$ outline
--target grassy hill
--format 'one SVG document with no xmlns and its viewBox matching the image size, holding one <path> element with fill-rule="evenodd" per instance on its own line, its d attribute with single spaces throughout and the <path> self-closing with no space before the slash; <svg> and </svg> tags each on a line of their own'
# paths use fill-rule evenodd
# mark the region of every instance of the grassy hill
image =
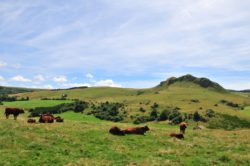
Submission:
<svg viewBox="0 0 250 166">
<path fill-rule="evenodd" d="M 144 136 L 134 135 L 118 136 L 114 136 L 108 133 L 109 128 L 114 125 L 124 128 L 132 126 L 134 124 L 124 123 L 113 123 L 97 119 L 94 117 L 77 113 L 67 112 L 60 115 L 66 119 L 64 123 L 44 124 L 27 124 L 25 115 L 21 115 L 17 121 L 11 119 L 7 120 L 2 117 L 0 119 L 0 165 L 8 166 L 9 165 L 53 165 L 113 165 L 117 166 L 128 165 L 188 165 L 192 166 L 199 165 L 250 165 L 250 157 L 248 153 L 250 146 L 249 138 L 250 134 L 249 130 L 244 129 L 231 131 L 206 129 L 197 131 L 192 130 L 190 125 L 183 141 L 173 139 L 168 136 L 172 132 L 178 132 L 178 127 L 169 125 L 164 122 L 158 123 L 149 123 L 148 125 L 151 130 Z"/>
<path fill-rule="evenodd" d="M 188 75 L 178 78 L 171 78 L 152 88 L 144 89 L 111 88 L 107 87 L 77 88 L 62 90 L 44 90 L 12 94 L 20 98 L 29 96 L 30 100 L 26 101 L 4 102 L 0 107 L 0 114 L 3 115 L 4 107 L 18 107 L 26 109 L 26 113 L 19 116 L 17 121 L 14 121 L 12 116 L 7 121 L 4 116 L 0 117 L 0 165 L 8 166 L 17 165 L 65 165 L 69 166 L 82 165 L 112 165 L 116 166 L 131 165 L 169 165 L 173 166 L 178 165 L 196 166 L 201 165 L 250 165 L 250 157 L 248 153 L 250 147 L 250 143 L 248 139 L 250 136 L 249 128 L 250 112 L 250 98 L 245 96 L 230 92 L 226 90 L 218 84 L 207 79 L 199 78 Z M 111 135 L 108 131 L 110 127 L 115 125 L 121 128 L 125 128 L 133 126 L 130 116 L 137 115 L 147 115 L 151 112 L 151 107 L 155 102 L 160 106 L 156 111 L 161 111 L 168 107 L 179 107 L 182 113 L 192 113 L 196 111 L 203 113 L 208 109 L 212 109 L 216 112 L 222 114 L 217 118 L 211 119 L 208 124 L 200 121 L 200 124 L 214 128 L 221 126 L 231 130 L 215 129 L 193 130 L 194 122 L 190 122 L 184 140 L 176 140 L 168 136 L 172 132 L 179 132 L 178 125 L 171 125 L 166 121 L 154 121 L 146 123 L 151 130 L 144 136 L 135 135 L 117 136 Z M 28 114 L 27 109 L 38 107 L 47 107 L 56 106 L 63 103 L 70 103 L 74 101 L 70 100 L 40 100 L 43 98 L 60 98 L 67 95 L 67 99 L 78 99 L 94 103 L 106 102 L 107 101 L 124 103 L 128 116 L 122 123 L 116 123 L 98 119 L 92 115 L 77 113 L 70 111 L 58 114 L 65 119 L 65 123 L 41 124 L 27 124 Z M 145 108 L 146 112 L 139 111 L 140 107 Z M 237 103 L 240 107 L 234 107 Z"/>
<path fill-rule="evenodd" d="M 130 116 L 141 115 L 147 115 L 151 110 L 151 106 L 156 102 L 159 106 L 159 111 L 163 110 L 167 107 L 176 107 L 180 108 L 181 112 L 192 113 L 196 111 L 204 112 L 208 109 L 212 109 L 217 112 L 240 116 L 240 117 L 245 118 L 245 114 L 242 114 L 238 108 L 232 107 L 220 101 L 226 101 L 238 104 L 241 108 L 250 105 L 250 98 L 245 96 L 239 95 L 228 91 L 218 84 L 205 78 L 197 78 L 190 75 L 186 75 L 178 78 L 171 78 L 162 82 L 158 86 L 147 89 L 139 89 L 117 88 L 105 87 L 77 88 L 65 90 L 48 90 L 38 91 L 16 94 L 15 95 L 21 98 L 29 96 L 30 100 L 38 100 L 49 96 L 51 98 L 60 98 L 64 94 L 66 94 L 68 99 L 78 99 L 95 103 L 108 101 L 111 102 L 120 102 L 126 104 L 126 110 Z M 140 107 L 146 110 L 144 113 L 139 111 Z"/>
<path fill-rule="evenodd" d="M 0 86 L 0 94 L 13 94 L 20 93 L 29 92 L 33 92 L 38 90 L 41 91 L 41 89 L 24 88 L 10 87 L 8 87 Z"/>
</svg>

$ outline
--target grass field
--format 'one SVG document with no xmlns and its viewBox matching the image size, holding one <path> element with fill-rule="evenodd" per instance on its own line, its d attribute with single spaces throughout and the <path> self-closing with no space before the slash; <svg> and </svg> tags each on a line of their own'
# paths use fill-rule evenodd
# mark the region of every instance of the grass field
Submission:
<svg viewBox="0 0 250 166">
<path fill-rule="evenodd" d="M 58 100 L 30 100 L 28 101 L 23 101 L 7 102 L 3 102 L 4 106 L 13 107 L 28 109 L 38 107 L 48 107 L 58 105 L 64 103 L 69 103 L 73 101 L 65 100 L 66 101 Z"/>
<path fill-rule="evenodd" d="M 135 135 L 117 136 L 110 135 L 108 131 L 111 126 L 116 125 L 122 128 L 134 125 L 127 123 L 115 123 L 99 120 L 91 116 L 83 115 L 79 113 L 67 112 L 61 115 L 65 119 L 65 123 L 43 124 L 26 124 L 26 115 L 21 115 L 17 121 L 11 119 L 7 120 L 2 117 L 0 119 L 0 165 L 8 166 L 19 165 L 116 165 L 141 165 L 145 166 L 150 165 L 248 165 L 250 164 L 250 156 L 248 152 L 250 147 L 250 143 L 248 139 L 250 136 L 250 130 L 245 129 L 230 131 L 204 129 L 206 130 L 193 131 L 189 126 L 184 140 L 174 140 L 167 135 L 172 132 L 178 132 L 178 126 L 170 126 L 165 123 L 157 124 L 148 124 L 151 130 L 144 136 Z"/>
<path fill-rule="evenodd" d="M 245 116 L 250 116 L 250 106 L 246 107 L 245 108 L 242 112 L 242 114 L 247 115 Z"/>
<path fill-rule="evenodd" d="M 176 140 L 168 136 L 172 132 L 179 132 L 178 126 L 169 125 L 167 121 L 146 123 L 151 130 L 144 136 L 135 135 L 115 136 L 108 133 L 110 127 L 115 125 L 121 128 L 135 126 L 128 119 L 122 123 L 114 123 L 98 119 L 93 116 L 77 113 L 70 111 L 58 115 L 65 119 L 65 123 L 41 124 L 27 124 L 27 120 L 28 112 L 19 116 L 17 121 L 14 121 L 12 117 L 6 121 L 3 112 L 5 107 L 16 107 L 28 109 L 36 107 L 42 107 L 53 106 L 67 102 L 71 102 L 71 100 L 39 100 L 44 97 L 55 98 L 59 98 L 66 93 L 69 99 L 79 99 L 94 103 L 105 102 L 120 102 L 126 104 L 125 108 L 129 115 L 149 115 L 150 108 L 155 102 L 159 105 L 158 112 L 169 106 L 175 107 L 179 107 L 181 112 L 193 112 L 195 111 L 204 112 L 208 109 L 212 109 L 218 113 L 232 115 L 236 115 L 242 119 L 250 120 L 250 98 L 245 96 L 223 91 L 216 91 L 215 89 L 203 88 L 197 85 L 187 82 L 180 82 L 167 87 L 157 87 L 149 89 L 133 89 L 96 87 L 94 88 L 63 90 L 47 90 L 16 94 L 13 95 L 20 97 L 29 97 L 31 101 L 4 102 L 0 109 L 0 152 L 0 165 L 8 166 L 41 165 L 64 165 L 68 166 L 81 165 L 112 165 L 116 166 L 131 165 L 140 165 L 144 166 L 161 165 L 168 165 L 172 166 L 179 165 L 192 166 L 229 165 L 250 165 L 250 156 L 249 152 L 250 146 L 250 129 L 241 128 L 229 131 L 217 129 L 191 130 L 195 122 L 190 122 L 186 135 L 184 140 Z M 244 110 L 233 108 L 219 101 L 224 100 L 239 104 Z M 221 115 L 218 119 L 215 119 L 213 124 L 218 125 L 225 124 Z M 235 120 L 237 124 L 246 122 L 235 118 L 230 118 Z M 140 106 L 147 110 L 145 113 L 139 111 Z M 198 102 L 191 102 L 195 100 Z"/>
<path fill-rule="evenodd" d="M 234 102 L 243 106 L 250 105 L 250 98 L 228 92 L 224 92 L 218 91 L 211 89 L 201 88 L 200 86 L 190 83 L 177 83 L 167 87 L 162 88 L 140 89 L 112 88 L 104 87 L 98 87 L 82 89 L 64 90 L 42 91 L 37 91 L 29 93 L 16 94 L 20 97 L 25 97 L 29 96 L 31 100 L 38 100 L 45 97 L 58 98 L 62 96 L 62 94 L 67 94 L 69 99 L 79 99 L 96 103 L 97 102 L 119 102 L 127 104 L 126 110 L 129 115 L 144 115 L 148 114 L 151 110 L 151 106 L 155 103 L 159 104 L 159 112 L 169 106 L 178 107 L 181 109 L 181 112 L 193 113 L 194 111 L 204 112 L 208 109 L 212 109 L 217 112 L 240 116 L 242 118 L 246 118 L 245 115 L 235 109 L 219 102 L 222 100 L 225 100 Z M 141 107 L 147 111 L 144 113 L 140 112 L 139 109 Z M 194 99 L 199 101 L 196 104 L 190 101 Z"/>
</svg>

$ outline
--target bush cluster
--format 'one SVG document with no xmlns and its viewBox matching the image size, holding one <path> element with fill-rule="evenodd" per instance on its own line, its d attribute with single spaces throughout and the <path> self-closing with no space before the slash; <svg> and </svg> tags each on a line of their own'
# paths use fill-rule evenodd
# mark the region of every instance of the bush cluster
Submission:
<svg viewBox="0 0 250 166">
<path fill-rule="evenodd" d="M 7 102 L 17 101 L 17 97 L 15 96 L 9 96 L 6 94 L 0 94 L 0 101 L 9 101 Z"/>
<path fill-rule="evenodd" d="M 217 113 L 216 116 L 216 118 L 212 118 L 209 122 L 208 125 L 209 123 L 208 127 L 214 129 L 219 128 L 227 130 L 232 130 L 238 128 L 250 128 L 250 121 L 244 119 L 240 119 L 239 117 L 226 114 L 221 114 Z"/>
<path fill-rule="evenodd" d="M 225 105 L 235 108 L 243 109 L 242 108 L 239 104 L 231 102 L 232 101 L 223 100 L 219 101 L 223 104 L 227 104 Z"/>
<path fill-rule="evenodd" d="M 107 120 L 116 122 L 121 121 L 123 120 L 126 112 L 124 110 L 124 104 L 122 103 L 113 103 L 106 101 L 108 102 L 101 103 L 98 105 L 97 106 L 93 104 L 92 106 L 91 106 L 93 110 L 91 111 L 91 115 L 92 114 L 96 117 L 103 120 Z M 122 111 L 123 109 L 123 113 Z"/>
<path fill-rule="evenodd" d="M 55 98 L 50 98 L 46 97 L 40 99 L 42 100 L 69 100 L 67 99 L 68 95 L 66 94 L 62 94 L 61 97 Z"/>
<path fill-rule="evenodd" d="M 89 104 L 87 102 L 83 101 L 76 101 L 72 103 L 65 103 L 58 105 L 50 107 L 37 107 L 29 110 L 31 118 L 32 117 L 39 116 L 41 114 L 47 113 L 56 114 L 62 113 L 67 111 L 82 112 L 87 108 Z"/>
<path fill-rule="evenodd" d="M 177 107 L 169 107 L 165 109 L 161 112 L 158 120 L 160 121 L 169 120 L 174 124 L 179 124 L 182 120 L 183 122 L 183 118 L 182 115 L 179 110 L 181 110 Z"/>
</svg>

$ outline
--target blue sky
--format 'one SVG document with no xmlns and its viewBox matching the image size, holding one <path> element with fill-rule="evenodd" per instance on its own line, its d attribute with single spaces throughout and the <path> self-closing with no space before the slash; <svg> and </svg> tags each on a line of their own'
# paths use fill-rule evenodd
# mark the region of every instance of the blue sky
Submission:
<svg viewBox="0 0 250 166">
<path fill-rule="evenodd" d="M 171 76 L 179 76 L 189 73 L 199 77 L 207 77 L 221 84 L 226 88 L 237 89 L 250 89 L 250 0 L 180 0 L 176 1 L 170 0 L 77 0 L 70 1 L 66 0 L 0 0 L 0 85 L 42 88 L 63 88 L 86 85 L 91 86 L 110 86 L 123 87 L 146 88 L 154 86 Z"/>
</svg>

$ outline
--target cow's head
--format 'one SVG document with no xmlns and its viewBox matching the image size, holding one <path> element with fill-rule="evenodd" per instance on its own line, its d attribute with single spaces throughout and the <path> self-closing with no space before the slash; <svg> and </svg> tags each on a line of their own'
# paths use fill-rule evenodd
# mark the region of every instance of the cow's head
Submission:
<svg viewBox="0 0 250 166">
<path fill-rule="evenodd" d="M 23 109 L 19 109 L 19 113 L 25 113 Z"/>
<path fill-rule="evenodd" d="M 144 131 L 149 131 L 150 130 L 148 126 L 145 126 L 144 129 Z"/>
</svg>

